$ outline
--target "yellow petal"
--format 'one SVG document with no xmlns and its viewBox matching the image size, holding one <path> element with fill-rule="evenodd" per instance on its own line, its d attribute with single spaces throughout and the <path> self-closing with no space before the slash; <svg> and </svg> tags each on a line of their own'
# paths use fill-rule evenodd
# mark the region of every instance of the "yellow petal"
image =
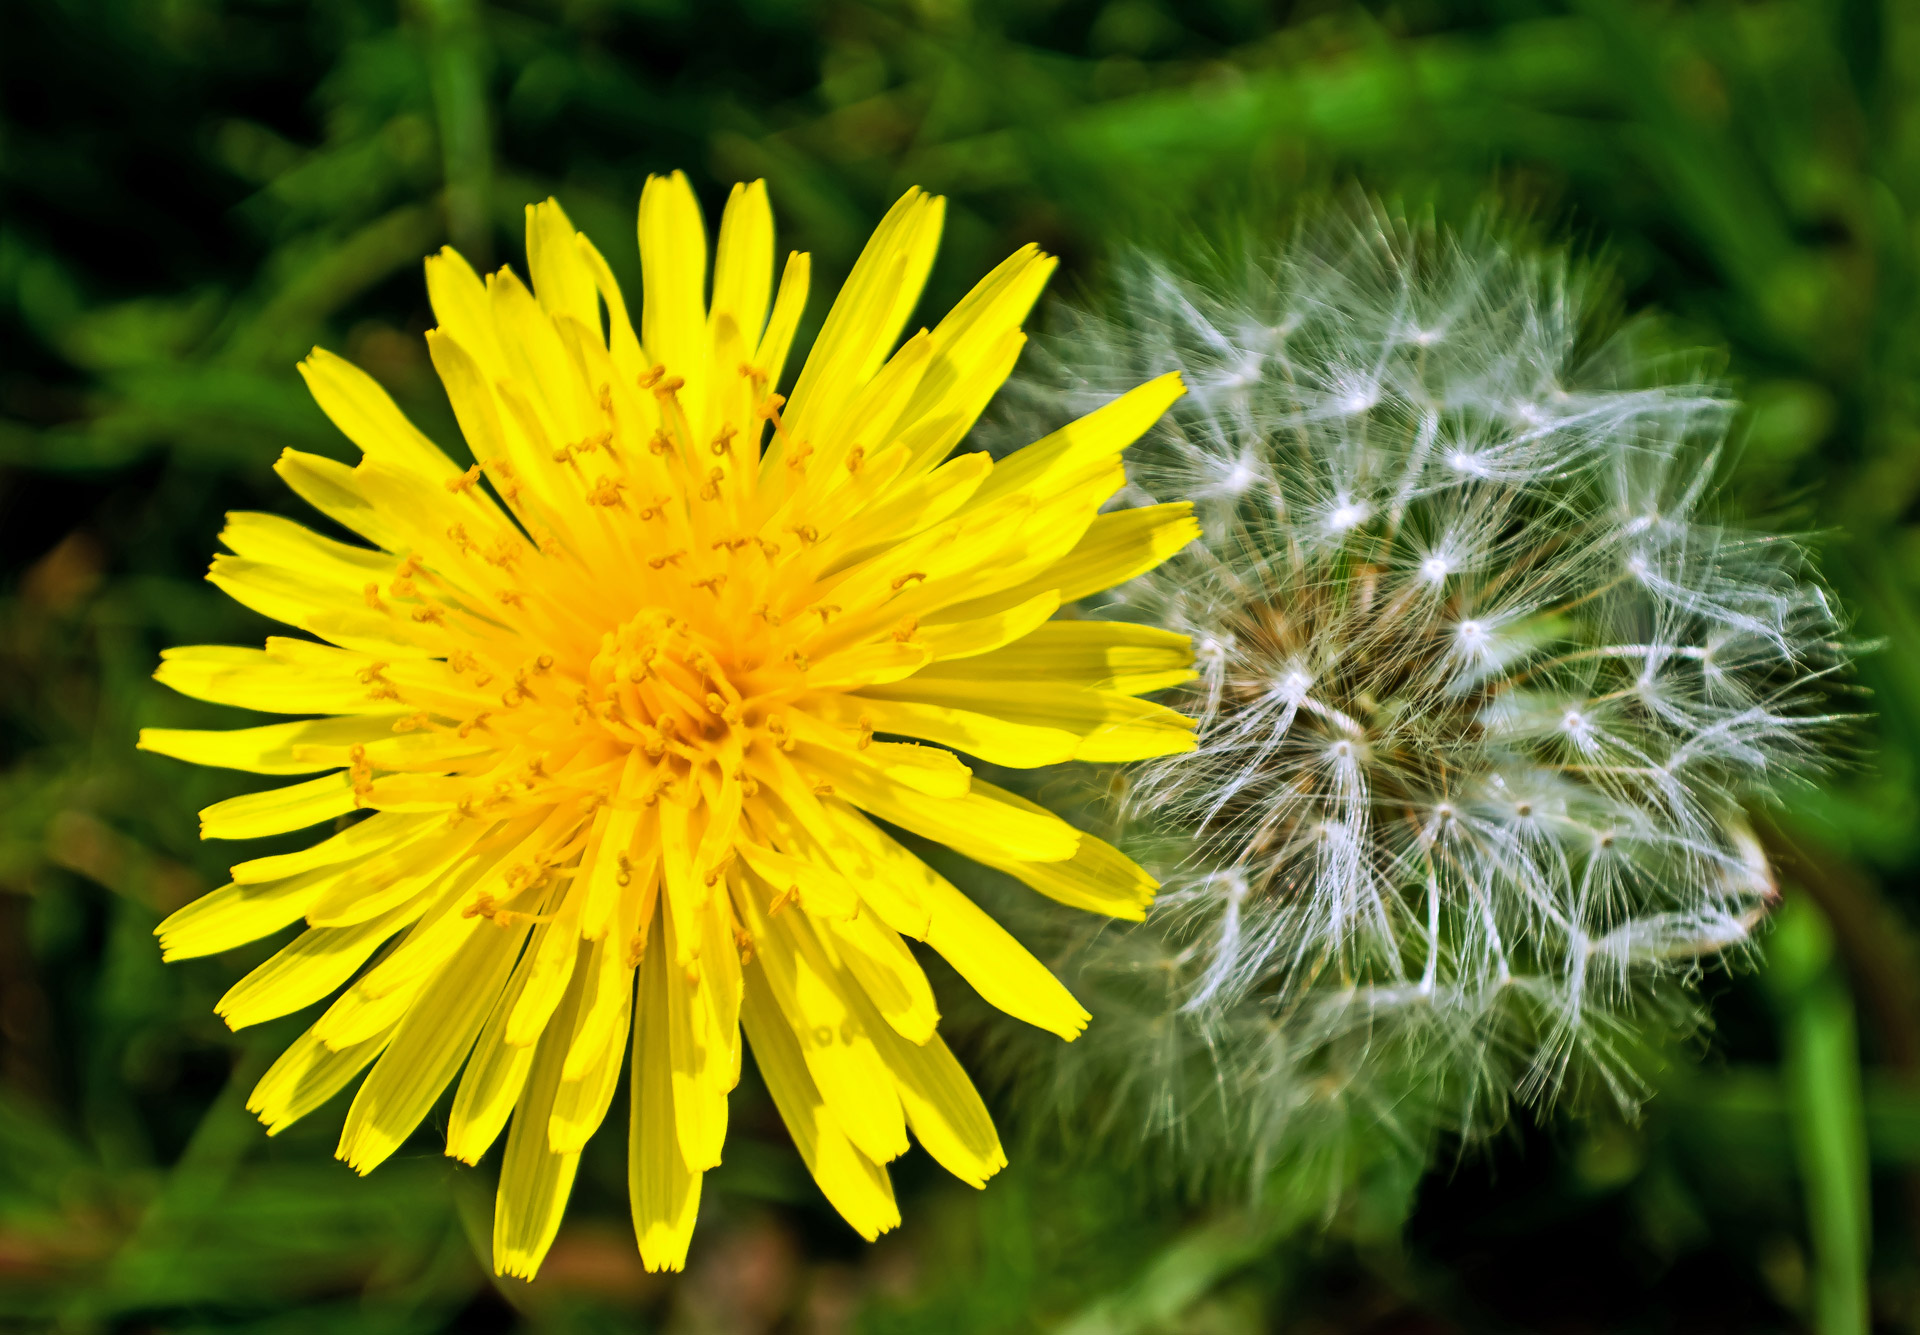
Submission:
<svg viewBox="0 0 1920 1335">
<path fill-rule="evenodd" d="M 913 479 L 875 499 L 826 540 L 823 550 L 833 569 L 847 568 L 886 550 L 893 543 L 943 521 L 966 503 L 993 469 L 990 457 L 982 451 L 956 457 L 932 472 Z"/>
<path fill-rule="evenodd" d="M 325 582 L 330 587 L 346 590 L 357 597 L 368 581 L 384 582 L 392 577 L 397 563 L 389 554 L 340 542 L 316 533 L 302 525 L 276 515 L 254 512 L 230 511 L 218 539 L 236 555 L 264 564 L 294 567 Z"/>
<path fill-rule="evenodd" d="M 1063 604 L 1127 581 L 1155 567 L 1201 535 L 1189 502 L 1177 502 L 1103 514 L 1096 518 L 1070 552 L 1027 581 L 965 605 L 946 608 L 942 620 L 991 615 L 1049 589 L 1056 591 Z"/>
<path fill-rule="evenodd" d="M 541 307 L 553 317 L 569 316 L 596 330 L 599 326 L 599 300 L 594 274 L 575 243 L 578 235 L 558 201 L 550 198 L 543 203 L 526 207 L 526 239 L 529 272 Z"/>
<path fill-rule="evenodd" d="M 1014 1017 L 1070 1040 L 1083 1031 L 1090 1016 L 1064 986 L 1003 927 L 945 880 L 930 872 L 916 890 L 928 906 L 929 923 L 925 939 L 988 1003 Z"/>
<path fill-rule="evenodd" d="M 649 950 L 643 960 L 631 1068 L 629 1155 L 629 1191 L 633 1222 L 643 1263 L 649 1271 L 682 1270 L 699 1205 L 702 1173 L 689 1169 L 681 1151 L 674 1102 L 668 1015 L 668 952 L 658 947 Z"/>
<path fill-rule="evenodd" d="M 960 662 L 932 664 L 916 675 L 919 681 L 954 679 L 1019 683 L 1043 681 L 1136 695 L 1183 683 L 1194 676 L 1191 667 L 1194 658 L 1190 637 L 1156 627 L 1131 623 L 1082 620 L 1063 620 L 1038 623 L 1026 634 L 998 648 Z"/>
<path fill-rule="evenodd" d="M 964 678 L 957 674 L 931 677 L 922 672 L 909 680 L 866 688 L 859 698 L 869 701 L 892 700 L 989 717 L 1037 731 L 1063 731 L 1077 739 L 1069 758 L 1098 762 L 1136 760 L 1193 750 L 1195 721 L 1167 707 L 1120 693 L 1030 679 Z"/>
<path fill-rule="evenodd" d="M 870 999 L 855 992 L 850 998 L 861 1023 L 872 1036 L 889 1070 L 914 1135 L 937 1161 L 968 1184 L 980 1187 L 1007 1162 L 990 1117 L 976 1090 L 938 1035 L 930 1029 L 918 1039 L 882 1021 Z"/>
<path fill-rule="evenodd" d="M 922 290 L 938 241 L 944 217 L 944 200 L 914 188 L 903 195 L 875 229 L 831 308 L 791 395 L 790 432 L 795 439 L 812 439 L 833 421 L 886 360 Z"/>
<path fill-rule="evenodd" d="M 638 230 L 643 279 L 641 342 L 654 359 L 667 367 L 667 374 L 682 378 L 681 402 L 691 405 L 704 404 L 707 337 L 705 291 L 707 271 L 706 241 L 699 205 L 684 174 L 676 171 L 669 177 L 649 176 L 641 197 Z"/>
<path fill-rule="evenodd" d="M 341 431 L 368 456 L 417 471 L 437 481 L 460 471 L 446 454 L 409 421 L 378 382 L 352 363 L 317 346 L 298 367 L 318 405 Z"/>
<path fill-rule="evenodd" d="M 572 1038 L 548 1123 L 549 1148 L 556 1153 L 580 1152 L 600 1126 L 611 1103 L 628 1044 L 632 1008 L 634 969 L 626 963 L 626 945 L 604 940 L 595 944 L 595 952 L 606 960 L 593 970 L 587 983 L 596 993 L 582 1010 Z"/>
<path fill-rule="evenodd" d="M 798 902 L 812 915 L 848 916 L 856 912 L 860 901 L 852 884 L 829 862 L 790 854 L 743 840 L 734 845 L 742 859 L 759 878 L 778 892 L 797 893 Z"/>
<path fill-rule="evenodd" d="M 887 927 L 903 936 L 924 942 L 931 914 L 922 891 L 941 878 L 921 860 L 875 826 L 864 814 L 836 797 L 817 802 L 817 811 L 826 824 L 831 858 L 857 889 L 862 903 L 873 911 Z"/>
<path fill-rule="evenodd" d="M 968 431 L 989 397 L 998 390 L 1025 340 L 1018 330 L 1058 263 L 1031 244 L 1016 251 L 986 276 L 931 332 L 936 355 L 903 418 L 906 423 L 944 417 L 948 423 L 946 436 L 930 446 L 922 466 L 932 466 Z"/>
<path fill-rule="evenodd" d="M 354 1099 L 335 1155 L 365 1175 L 392 1154 L 417 1127 L 467 1057 L 500 989 L 506 983 L 526 936 L 526 930 L 489 928 L 475 933 L 409 1007 L 392 1040 Z"/>
<path fill-rule="evenodd" d="M 719 1164 L 727 1126 L 726 1078 L 718 1068 L 727 1060 L 725 1050 L 711 1030 L 712 1005 L 697 993 L 704 985 L 703 973 L 692 964 L 692 946 L 700 939 L 681 929 L 679 912 L 665 911 L 657 922 L 661 933 L 649 950 L 666 958 L 663 990 L 657 1000 L 664 1006 L 673 1107 L 682 1161 L 693 1171 L 703 1171 Z"/>
<path fill-rule="evenodd" d="M 764 181 L 734 185 L 723 215 L 717 244 L 711 310 L 713 315 L 729 314 L 734 318 L 749 349 L 757 345 L 765 325 L 772 286 L 774 253 L 774 224 Z"/>
<path fill-rule="evenodd" d="M 405 528 L 396 516 L 384 514 L 361 495 L 354 479 L 355 469 L 331 459 L 288 449 L 275 461 L 274 470 L 290 488 L 321 512 L 389 552 L 405 547 Z"/>
<path fill-rule="evenodd" d="M 203 896 L 169 916 L 154 930 L 161 941 L 163 959 L 170 962 L 225 951 L 278 930 L 303 917 L 307 907 L 325 890 L 324 873 L 309 873 L 285 880 L 247 884 L 230 883 Z"/>
<path fill-rule="evenodd" d="M 480 1034 L 458 1086 L 449 1121 L 446 1154 L 468 1164 L 476 1164 L 498 1138 L 522 1093 L 536 1054 L 536 1043 L 514 1044 L 507 1041 L 507 1025 L 522 996 L 535 959 L 546 943 L 558 937 L 570 956 L 578 954 L 580 943 L 569 931 L 556 931 L 552 923 L 536 926 L 531 944 L 523 953 Z"/>
<path fill-rule="evenodd" d="M 806 747 L 801 749 L 808 763 L 828 778 L 837 793 L 873 814 L 930 839 L 951 844 L 988 839 L 1011 856 L 1038 862 L 1072 857 L 1080 833 L 1049 813 L 1039 817 L 971 792 L 960 798 L 934 798 L 897 783 L 875 768 L 821 747 Z"/>
<path fill-rule="evenodd" d="M 812 1081 L 840 1127 L 867 1158 L 882 1164 L 907 1150 L 904 1114 L 871 1038 L 853 1015 L 840 974 L 832 958 L 824 951 L 805 915 L 788 910 L 771 917 L 753 894 L 740 906 L 755 943 L 755 958 L 800 1051 Z"/>
<path fill-rule="evenodd" d="M 558 1231 L 577 1171 L 578 1153 L 556 1153 L 549 1146 L 548 1127 L 567 1044 L 581 999 L 583 970 L 578 969 L 550 1029 L 541 1040 L 514 1110 L 497 1193 L 493 1235 L 493 1257 L 496 1274 L 531 1279 L 536 1274 Z"/>
<path fill-rule="evenodd" d="M 844 697 L 821 705 L 818 713 L 853 728 L 863 719 L 877 732 L 921 738 L 1002 766 L 1024 769 L 1072 760 L 1081 744 L 1081 736 L 1061 728 L 1008 721 L 995 715 L 913 700 L 880 699 L 864 695 Z"/>
<path fill-rule="evenodd" d="M 622 377 L 630 380 L 638 376 L 646 369 L 644 352 L 641 348 L 620 288 L 606 260 L 584 234 L 575 234 L 574 244 L 591 274 L 599 295 L 606 304 L 608 332 L 606 347 L 611 361 Z M 595 327 L 594 321 L 587 321 L 589 328 Z"/>
<path fill-rule="evenodd" d="M 464 258 L 450 248 L 445 248 L 424 262 L 430 305 L 438 324 L 448 337 L 463 346 L 476 360 L 488 379 L 506 375 L 509 369 L 497 339 L 491 307 L 485 285 Z M 468 445 L 477 444 L 469 435 Z"/>
<path fill-rule="evenodd" d="M 357 681 L 350 672 L 335 673 L 296 666 L 273 658 L 266 651 L 219 646 L 191 646 L 165 650 L 154 679 L 189 697 L 266 712 L 392 715 L 394 699 L 373 697 L 368 683 Z"/>
<path fill-rule="evenodd" d="M 970 1080 L 937 1033 L 922 1044 L 910 1043 L 897 1034 L 887 1034 L 879 1041 L 893 1074 L 913 1134 L 932 1157 L 956 1177 L 978 1188 L 1008 1163 L 989 1114 Z"/>
<path fill-rule="evenodd" d="M 355 810 L 352 783 L 346 774 L 337 773 L 302 783 L 225 800 L 200 811 L 202 839 L 241 839 L 262 837 L 301 829 Z"/>
<path fill-rule="evenodd" d="M 331 876 L 320 894 L 309 903 L 305 915 L 312 925 L 322 927 L 350 927 L 414 902 L 435 889 L 452 866 L 472 851 L 471 839 L 459 830 L 444 828 L 355 863 L 350 872 Z"/>
<path fill-rule="evenodd" d="M 814 917 L 818 931 L 831 942 L 838 959 L 860 984 L 848 994 L 863 996 L 883 1018 L 889 1027 L 912 1044 L 926 1043 L 933 1035 L 940 1015 L 926 975 L 898 934 L 871 914 L 863 914 L 850 918 Z"/>
<path fill-rule="evenodd" d="M 999 461 L 978 499 L 982 502 L 1019 489 L 1045 490 L 1105 457 L 1115 455 L 1139 438 L 1186 391 L 1179 372 L 1170 372 L 1132 390 L 1047 437 Z"/>
<path fill-rule="evenodd" d="M 243 729 L 214 731 L 143 728 L 139 736 L 139 749 L 202 765 L 269 774 L 301 774 L 342 767 L 344 760 L 318 760 L 294 756 L 295 747 L 314 745 L 344 748 L 393 737 L 392 722 L 400 714 L 359 717 L 332 717 Z"/>
<path fill-rule="evenodd" d="M 243 885 L 279 880 L 324 867 L 332 866 L 391 849 L 430 833 L 435 826 L 444 823 L 429 816 L 377 812 L 325 840 L 297 852 L 255 859 L 235 865 L 232 871 L 235 881 Z"/>
<path fill-rule="evenodd" d="M 431 359 L 446 391 L 462 433 L 475 459 L 483 463 L 508 457 L 510 452 L 506 431 L 486 373 L 469 348 L 444 326 L 427 332 L 426 338 Z"/>
<path fill-rule="evenodd" d="M 265 1124 L 269 1135 L 274 1135 L 333 1098 L 384 1050 L 391 1036 L 391 1027 L 356 1044 L 338 1049 L 327 1046 L 310 1029 L 278 1058 L 250 1093 L 246 1107 Z"/>
<path fill-rule="evenodd" d="M 763 389 L 771 390 L 778 384 L 807 299 L 810 277 L 810 255 L 802 252 L 791 252 L 783 271 L 781 281 L 767 325 L 753 356 L 754 364 L 764 377 Z"/>
<path fill-rule="evenodd" d="M 1138 865 L 1103 840 L 1084 833 L 1073 858 L 1058 862 L 1036 863 L 1007 858 L 989 841 L 977 841 L 956 851 L 1004 871 L 1043 894 L 1077 908 L 1131 921 L 1143 920 L 1159 884 Z M 1015 794 L 975 780 L 983 794 L 1014 807 L 1040 813 L 1044 809 Z"/>
<path fill-rule="evenodd" d="M 509 1008 L 500 1040 L 507 1045 L 527 1049 L 546 1031 L 577 967 L 583 962 L 592 943 L 581 941 L 578 931 L 578 908 L 585 895 L 577 883 L 569 893 L 566 909 L 538 929 L 519 976 L 521 981 L 513 1005 Z"/>
<path fill-rule="evenodd" d="M 809 1072 L 794 1034 L 784 1018 L 758 961 L 747 966 L 741 1018 L 760 1073 L 806 1165 L 828 1200 L 858 1233 L 870 1241 L 898 1225 L 900 1218 L 886 1170 L 855 1147 L 820 1094 Z"/>
<path fill-rule="evenodd" d="M 404 907 L 351 927 L 309 929 L 229 989 L 213 1008 L 235 1030 L 273 1019 L 317 1002 L 346 982 L 382 943 L 409 921 L 409 910 Z"/>
</svg>

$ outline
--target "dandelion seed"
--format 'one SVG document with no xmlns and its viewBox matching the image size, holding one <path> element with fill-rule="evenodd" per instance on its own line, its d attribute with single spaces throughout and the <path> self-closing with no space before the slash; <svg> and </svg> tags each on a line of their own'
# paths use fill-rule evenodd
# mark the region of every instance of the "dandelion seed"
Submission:
<svg viewBox="0 0 1920 1335">
<path fill-rule="evenodd" d="M 1709 515 L 1708 479 L 1734 406 L 1711 387 L 1659 382 L 1624 338 L 1584 356 L 1579 280 L 1560 260 L 1528 258 L 1485 234 L 1454 238 L 1371 211 L 1325 218 L 1268 260 L 1186 274 L 1143 260 L 1108 311 L 1071 316 L 1050 350 L 1056 374 L 1091 394 L 1151 367 L 1204 371 L 1249 351 L 1192 339 L 1190 328 L 1288 330 L 1231 414 L 1196 399 L 1180 406 L 1134 450 L 1135 488 L 1145 497 L 1194 495 L 1207 526 L 1203 542 L 1118 593 L 1127 615 L 1187 632 L 1201 648 L 1202 677 L 1170 698 L 1200 718 L 1196 755 L 1137 767 L 1117 828 L 1170 885 L 1146 928 L 1097 936 L 1079 955 L 1078 978 L 1135 1026 L 1154 1015 L 1138 961 L 1168 959 L 1158 1013 L 1181 1016 L 1184 1057 L 1127 1079 L 1152 1090 L 1154 1135 L 1215 1136 L 1198 1154 L 1271 1165 L 1367 1111 L 1419 1142 L 1434 1125 L 1479 1130 L 1516 1098 L 1546 1099 L 1575 1078 L 1636 1098 L 1628 1052 L 1640 1034 L 1684 1012 L 1687 971 L 1746 940 L 1773 892 L 1739 812 L 1817 767 L 1837 717 L 1821 708 L 1821 682 L 1845 662 L 1836 615 L 1796 542 L 1722 526 Z M 1065 1087 L 1123 1086 L 1109 1066 L 1147 1048 L 1118 1022 L 1092 1046 L 1052 1063 Z M 1257 498 L 1207 487 L 1219 468 L 1251 458 L 1266 484 Z"/>
<path fill-rule="evenodd" d="M 317 718 L 231 732 L 146 731 L 145 748 L 205 764 L 318 778 L 204 811 L 206 837 L 255 838 L 370 812 L 312 848 L 238 864 L 232 883 L 169 917 L 157 931 L 169 960 L 222 951 L 304 920 L 309 929 L 217 1003 L 235 1028 L 291 1013 L 346 988 L 255 1088 L 248 1105 L 277 1133 L 365 1072 L 337 1152 L 363 1174 L 398 1150 L 457 1076 L 446 1149 L 471 1164 L 507 1131 L 493 1235 L 497 1270 L 531 1278 L 556 1235 L 582 1149 L 604 1118 L 631 1046 L 630 1204 L 648 1268 L 682 1266 L 706 1171 L 721 1162 L 730 1092 L 747 1046 L 825 1197 L 868 1239 L 899 1221 L 885 1167 L 915 1137 L 943 1167 L 978 1187 L 1006 1161 L 986 1110 L 937 1034 L 933 991 L 902 937 L 924 940 L 997 1008 L 1070 1040 L 1088 1013 L 1016 940 L 876 824 L 876 818 L 955 848 L 1082 909 L 1139 919 L 1156 885 L 1115 849 L 974 776 L 946 745 L 1007 767 L 1144 758 L 1192 749 L 1192 720 L 1133 697 L 1190 675 L 1186 638 L 1133 624 L 1048 620 L 1061 603 L 1138 575 L 1196 536 L 1187 503 L 1098 514 L 1123 483 L 1118 454 L 1182 392 L 1178 375 L 1162 376 L 995 466 L 984 453 L 946 459 L 996 388 L 1054 261 L 1028 246 L 991 273 L 953 316 L 889 355 L 933 261 L 943 201 L 911 190 L 879 224 L 787 399 L 775 392 L 806 297 L 808 257 L 792 256 L 775 295 L 772 221 L 763 185 L 735 188 L 721 225 L 711 305 L 701 213 L 683 176 L 649 181 L 639 208 L 644 301 L 637 331 L 604 260 L 551 201 L 527 211 L 532 289 L 507 269 L 482 280 L 451 250 L 428 262 L 433 358 L 477 464 L 464 471 L 415 429 L 369 376 L 319 350 L 301 367 L 320 405 L 365 454 L 356 468 L 289 451 L 277 469 L 299 494 L 374 546 L 346 545 L 269 515 L 232 515 L 210 578 L 235 598 L 316 637 L 167 651 L 158 679 L 207 701 Z"/>
</svg>

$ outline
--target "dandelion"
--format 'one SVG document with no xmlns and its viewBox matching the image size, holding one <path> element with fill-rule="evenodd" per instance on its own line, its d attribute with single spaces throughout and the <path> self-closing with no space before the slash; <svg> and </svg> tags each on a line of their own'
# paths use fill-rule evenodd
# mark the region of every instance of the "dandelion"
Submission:
<svg viewBox="0 0 1920 1335">
<path fill-rule="evenodd" d="M 209 807 L 203 835 L 247 839 L 335 823 L 310 849 L 254 859 L 157 929 L 168 959 L 207 955 L 303 922 L 307 929 L 217 1003 L 236 1029 L 338 996 L 257 1085 L 248 1106 L 276 1133 L 369 1070 L 349 1109 L 337 1154 L 364 1174 L 398 1149 L 455 1079 L 446 1152 L 472 1164 L 507 1130 L 492 1243 L 499 1272 L 532 1277 L 556 1234 L 582 1150 L 607 1113 L 631 1039 L 630 1197 L 640 1252 L 650 1269 L 683 1264 L 705 1172 L 719 1163 L 744 1040 L 825 1197 L 868 1239 L 899 1222 L 885 1165 L 916 1139 L 943 1167 L 978 1187 L 1006 1161 L 984 1106 L 938 1035 L 930 985 L 903 937 L 925 942 L 997 1008 L 1069 1040 L 1089 1016 L 1043 965 L 877 822 L 946 844 L 1083 910 L 1139 919 L 1156 885 L 1114 848 L 975 776 L 948 746 L 1004 766 L 1159 756 L 1192 749 L 1192 720 L 1136 697 L 1189 674 L 1185 638 L 1139 625 L 1049 619 L 1064 603 L 1139 575 L 1195 536 L 1188 504 L 1097 514 L 1125 481 L 1118 454 L 1183 391 L 1165 375 L 996 465 L 982 452 L 947 459 L 1008 372 L 1025 339 L 1019 326 L 1055 263 L 1031 246 L 1014 253 L 937 326 L 892 347 L 917 300 L 940 234 L 943 201 L 911 190 L 882 221 L 833 307 L 789 400 L 774 392 L 807 294 L 807 256 L 792 256 L 774 293 L 772 221 L 763 185 L 735 188 L 721 224 L 710 303 L 701 215 L 684 177 L 649 181 L 638 215 L 645 302 L 637 331 L 603 258 L 552 201 L 527 210 L 531 290 L 506 268 L 483 281 L 450 249 L 427 261 L 432 355 L 475 463 L 463 469 L 413 427 L 368 376 L 319 350 L 301 368 L 320 406 L 364 454 L 356 467 L 289 451 L 276 469 L 302 498 L 373 545 L 344 544 L 269 514 L 231 515 L 209 578 L 238 601 L 307 632 L 248 648 L 170 649 L 157 678 L 200 700 L 310 718 L 229 732 L 146 730 L 143 747 L 198 763 L 314 779 Z"/>
<path fill-rule="evenodd" d="M 1662 380 L 1626 333 L 1594 347 L 1579 275 L 1558 259 L 1530 259 L 1485 233 L 1455 238 L 1365 210 L 1320 221 L 1279 253 L 1197 276 L 1142 262 L 1107 315 L 1082 314 L 1052 345 L 1058 387 L 1099 399 L 1134 374 L 1180 370 L 1194 391 L 1133 453 L 1142 493 L 1196 497 L 1206 538 L 1117 595 L 1127 614 L 1192 636 L 1198 676 L 1171 699 L 1200 718 L 1196 755 L 1137 766 L 1121 818 L 1125 844 L 1170 881 L 1148 929 L 1100 935 L 1081 957 L 1079 983 L 1129 1018 L 1056 1065 L 1075 1089 L 1135 1087 L 1133 1122 L 1179 1137 L 1198 1130 L 1266 1165 L 1361 1113 L 1421 1138 L 1419 1126 L 1484 1127 L 1515 1098 L 1546 1099 L 1577 1077 L 1630 1104 L 1641 1094 L 1629 1058 L 1638 1038 L 1670 1023 L 1701 960 L 1747 942 L 1774 890 L 1741 808 L 1784 792 L 1817 764 L 1836 717 L 1819 708 L 1820 684 L 1845 658 L 1836 613 L 1796 542 L 1715 522 L 1709 488 L 1734 405 L 1711 387 Z"/>
</svg>

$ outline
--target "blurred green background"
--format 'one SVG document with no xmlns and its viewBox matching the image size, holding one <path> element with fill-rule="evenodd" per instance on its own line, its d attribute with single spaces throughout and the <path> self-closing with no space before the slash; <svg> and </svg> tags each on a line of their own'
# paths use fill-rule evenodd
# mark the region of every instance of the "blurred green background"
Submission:
<svg viewBox="0 0 1920 1335">
<path fill-rule="evenodd" d="M 0 1328 L 75 1331 L 1254 1332 L 1920 1331 L 1920 253 L 1920 8 L 1909 1 L 1303 0 L 11 0 L 0 47 L 0 923 Z M 553 192 L 637 291 L 633 210 L 645 174 L 682 167 L 712 208 L 734 179 L 767 178 L 786 245 L 813 251 L 824 301 L 886 205 L 910 183 L 950 196 L 948 234 L 923 314 L 941 309 L 1013 246 L 1032 239 L 1065 256 L 1061 285 L 1093 285 L 1118 246 L 1179 236 L 1224 210 L 1282 220 L 1298 200 L 1353 181 L 1449 219 L 1488 200 L 1614 267 L 1626 305 L 1659 309 L 1687 342 L 1726 350 L 1722 373 L 1747 400 L 1730 494 L 1760 518 L 1811 532 L 1872 653 L 1856 764 L 1768 825 L 1787 898 L 1760 969 L 1706 973 L 1716 1031 L 1668 1059 L 1646 1116 L 1525 1116 L 1490 1146 L 1442 1151 L 1425 1175 L 1357 1143 L 1340 1209 L 1275 1182 L 1259 1203 L 1175 1194 L 1000 1107 L 1015 1166 L 976 1194 L 912 1156 L 897 1168 L 906 1226 L 869 1248 L 821 1203 L 750 1076 L 684 1277 L 644 1276 L 625 1221 L 621 1136 L 594 1144 L 569 1221 L 538 1283 L 494 1282 L 483 1264 L 491 1175 L 440 1158 L 433 1130 L 365 1182 L 329 1157 L 345 1100 L 270 1144 L 240 1104 L 297 1021 L 230 1035 L 210 1005 L 266 948 L 163 968 L 149 932 L 160 916 L 218 882 L 230 849 L 196 844 L 194 811 L 246 782 L 132 751 L 138 726 L 232 723 L 149 682 L 163 645 L 258 641 L 266 625 L 199 580 L 224 509 L 297 510 L 268 468 L 283 447 L 345 453 L 292 370 L 316 341 L 367 366 L 432 433 L 452 428 L 424 354 L 421 255 L 450 240 L 477 262 L 521 262 L 521 207 Z"/>
</svg>

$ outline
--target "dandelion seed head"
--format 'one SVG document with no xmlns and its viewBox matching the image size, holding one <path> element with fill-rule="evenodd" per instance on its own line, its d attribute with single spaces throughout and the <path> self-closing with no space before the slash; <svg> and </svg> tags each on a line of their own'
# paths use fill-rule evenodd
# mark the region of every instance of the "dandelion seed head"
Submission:
<svg viewBox="0 0 1920 1335">
<path fill-rule="evenodd" d="M 1581 274 L 1559 258 L 1529 255 L 1485 231 L 1455 236 L 1367 209 L 1323 216 L 1281 248 L 1208 270 L 1137 261 L 1109 308 L 1070 319 L 1051 357 L 1088 391 L 1131 383 L 1144 371 L 1231 362 L 1234 352 L 1200 342 L 1171 303 L 1212 330 L 1277 330 L 1230 412 L 1197 396 L 1178 407 L 1132 452 L 1137 486 L 1150 497 L 1200 496 L 1205 538 L 1126 590 L 1127 614 L 1192 634 L 1200 679 L 1164 698 L 1200 719 L 1196 753 L 1137 767 L 1119 821 L 1170 887 L 1144 929 L 1102 936 L 1083 954 L 1083 977 L 1117 979 L 1117 960 L 1164 947 L 1177 964 L 1170 994 L 1191 1026 L 1205 1087 L 1154 1093 L 1171 1108 L 1218 1098 L 1251 1159 L 1286 1153 L 1315 1107 L 1396 1107 L 1395 1118 L 1476 1130 L 1518 1099 L 1546 1100 L 1571 1084 L 1595 1085 L 1625 1103 L 1640 1097 L 1627 1054 L 1641 1038 L 1689 1012 L 1684 982 L 1701 958 L 1740 947 L 1773 893 L 1739 810 L 1817 768 L 1834 722 L 1821 684 L 1844 663 L 1840 619 L 1796 541 L 1731 527 L 1715 515 L 1710 484 L 1734 405 L 1715 387 L 1660 379 L 1627 332 L 1592 340 Z M 1207 480 L 1252 458 L 1264 487 L 1230 495 Z"/>
</svg>

